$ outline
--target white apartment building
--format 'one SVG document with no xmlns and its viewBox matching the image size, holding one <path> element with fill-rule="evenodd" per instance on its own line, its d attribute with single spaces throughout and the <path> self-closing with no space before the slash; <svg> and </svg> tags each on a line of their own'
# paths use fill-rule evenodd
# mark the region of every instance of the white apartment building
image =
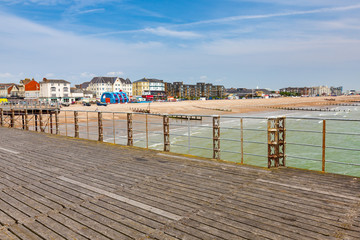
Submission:
<svg viewBox="0 0 360 240">
<path fill-rule="evenodd" d="M 48 79 L 44 78 L 42 82 L 40 82 L 40 100 L 46 101 L 49 102 L 69 102 L 70 96 L 70 82 L 64 80 L 58 79 Z"/>
<path fill-rule="evenodd" d="M 126 93 L 129 97 L 132 95 L 132 84 L 130 80 L 117 77 L 94 77 L 90 82 L 87 88 L 88 91 L 91 91 L 95 93 L 97 99 L 101 98 L 102 94 L 105 92 L 117 92 L 122 91 Z"/>
<path fill-rule="evenodd" d="M 319 86 L 315 87 L 312 87 L 312 91 L 313 91 L 311 95 L 318 96 L 327 96 L 331 95 L 331 89 L 327 86 Z"/>
</svg>

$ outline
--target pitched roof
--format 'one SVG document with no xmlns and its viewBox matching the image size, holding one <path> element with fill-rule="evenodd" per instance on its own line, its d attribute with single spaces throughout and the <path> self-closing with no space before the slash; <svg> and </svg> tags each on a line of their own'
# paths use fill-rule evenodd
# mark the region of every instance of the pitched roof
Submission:
<svg viewBox="0 0 360 240">
<path fill-rule="evenodd" d="M 134 82 L 163 82 L 163 80 L 147 78 L 143 78 L 141 79 Z"/>
<path fill-rule="evenodd" d="M 100 83 L 107 83 L 114 84 L 115 80 L 116 82 L 117 77 L 95 77 L 89 82 L 93 84 Z"/>
<path fill-rule="evenodd" d="M 20 84 L 26 85 L 27 84 L 31 82 L 32 81 L 34 81 L 34 79 L 30 80 L 32 79 L 26 78 L 24 80 L 20 80 Z"/>
<path fill-rule="evenodd" d="M 80 83 L 80 88 L 85 89 L 89 86 L 90 82 L 85 82 L 81 84 Z"/>
<path fill-rule="evenodd" d="M 67 81 L 62 79 L 50 79 L 44 78 L 42 82 L 39 83 L 62 83 L 69 84 L 71 83 Z"/>
<path fill-rule="evenodd" d="M 122 84 L 131 84 L 131 82 L 129 78 L 123 79 L 124 78 L 119 78 L 119 80 L 120 80 Z"/>
<path fill-rule="evenodd" d="M 40 84 L 34 80 L 32 80 L 26 84 L 25 87 L 25 91 L 39 91 L 40 89 Z"/>
</svg>

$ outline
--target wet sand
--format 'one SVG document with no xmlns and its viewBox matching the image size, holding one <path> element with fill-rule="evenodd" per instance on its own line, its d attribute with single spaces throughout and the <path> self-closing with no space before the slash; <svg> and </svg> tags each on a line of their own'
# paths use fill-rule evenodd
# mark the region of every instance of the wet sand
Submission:
<svg viewBox="0 0 360 240">
<path fill-rule="evenodd" d="M 80 104 L 75 104 L 68 107 L 64 107 L 63 110 L 76 110 L 80 111 L 84 110 L 91 111 L 100 110 L 98 111 L 119 112 L 132 112 L 136 109 L 150 109 L 150 113 L 173 114 L 183 114 L 206 115 L 212 115 L 214 114 L 219 115 L 243 113 L 265 111 L 271 111 L 273 107 L 321 107 L 332 104 L 351 103 L 355 103 L 350 101 L 360 101 L 360 95 L 354 96 L 324 97 L 298 97 L 294 98 L 292 97 L 263 99 L 251 99 L 229 100 L 186 101 L 174 102 L 161 102 L 143 103 L 113 104 L 106 106 L 98 106 L 94 104 L 91 106 L 84 106 Z"/>
</svg>

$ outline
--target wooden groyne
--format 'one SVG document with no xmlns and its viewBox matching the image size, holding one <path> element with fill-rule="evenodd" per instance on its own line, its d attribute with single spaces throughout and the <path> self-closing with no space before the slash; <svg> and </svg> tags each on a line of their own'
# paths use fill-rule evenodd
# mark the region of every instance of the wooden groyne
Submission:
<svg viewBox="0 0 360 240">
<path fill-rule="evenodd" d="M 193 106 L 193 107 L 201 109 L 211 110 L 218 111 L 228 112 L 232 112 L 232 109 L 217 108 L 199 107 L 201 106 Z"/>
<path fill-rule="evenodd" d="M 295 107 L 273 107 L 265 106 L 265 108 L 277 109 L 281 110 L 298 111 L 312 111 L 329 112 L 335 112 L 346 111 L 350 111 L 348 110 L 333 109 L 325 108 L 313 108 Z"/>
<path fill-rule="evenodd" d="M 172 115 L 168 117 L 176 119 L 189 120 L 197 120 L 201 121 L 202 120 L 202 116 L 196 116 L 180 115 Z"/>
</svg>

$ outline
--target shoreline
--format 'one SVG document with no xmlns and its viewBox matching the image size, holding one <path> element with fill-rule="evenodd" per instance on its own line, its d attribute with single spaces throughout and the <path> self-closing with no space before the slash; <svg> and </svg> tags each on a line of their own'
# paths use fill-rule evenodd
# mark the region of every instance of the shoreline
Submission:
<svg viewBox="0 0 360 240">
<path fill-rule="evenodd" d="M 80 104 L 72 105 L 68 107 L 63 107 L 62 110 L 85 111 L 90 111 L 119 112 L 133 112 L 133 109 L 150 109 L 151 113 L 169 114 L 210 115 L 229 115 L 260 112 L 275 112 L 282 109 L 276 109 L 276 107 L 293 107 L 297 108 L 304 107 L 316 107 L 321 108 L 333 106 L 337 106 L 336 104 L 352 103 L 350 101 L 360 101 L 360 95 L 356 95 L 354 96 L 324 97 L 313 97 L 295 98 L 289 97 L 281 98 L 259 99 L 220 100 L 210 100 L 204 101 L 194 100 L 174 102 L 163 102 L 141 103 L 117 104 L 113 104 L 106 106 L 99 106 L 95 105 L 89 106 L 84 106 Z M 329 99 L 335 99 L 330 102 Z"/>
</svg>

